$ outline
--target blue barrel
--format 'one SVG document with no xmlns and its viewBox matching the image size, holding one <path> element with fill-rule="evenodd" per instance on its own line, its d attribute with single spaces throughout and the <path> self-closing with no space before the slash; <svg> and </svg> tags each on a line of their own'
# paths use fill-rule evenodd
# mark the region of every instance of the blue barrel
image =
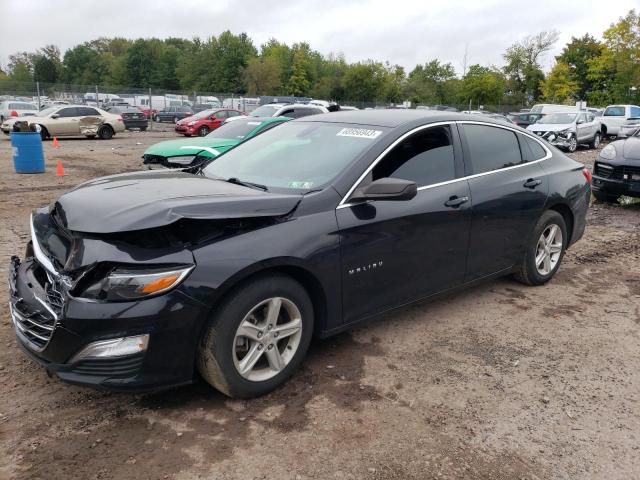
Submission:
<svg viewBox="0 0 640 480">
<path fill-rule="evenodd" d="M 33 132 L 12 132 L 10 136 L 14 154 L 13 155 L 14 166 L 16 173 L 22 174 L 29 173 L 45 173 L 45 165 L 42 141 L 40 134 Z"/>
</svg>

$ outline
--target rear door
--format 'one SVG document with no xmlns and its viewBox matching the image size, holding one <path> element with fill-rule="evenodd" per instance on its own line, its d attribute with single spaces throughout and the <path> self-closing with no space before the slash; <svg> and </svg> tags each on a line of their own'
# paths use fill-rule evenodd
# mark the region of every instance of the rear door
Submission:
<svg viewBox="0 0 640 480">
<path fill-rule="evenodd" d="M 417 196 L 407 201 L 391 201 L 379 200 L 353 204 L 347 203 L 337 208 L 336 213 L 341 239 L 343 308 L 344 322 L 349 323 L 388 308 L 435 293 L 461 283 L 464 278 L 471 214 L 467 180 L 460 178 L 463 174 L 460 144 L 455 124 L 433 126 L 417 131 L 400 142 L 376 164 L 357 187 L 361 187 L 380 178 L 391 177 L 415 181 L 419 188 Z"/>
<path fill-rule="evenodd" d="M 470 242 L 466 280 L 471 281 L 510 268 L 520 261 L 526 244 L 545 204 L 548 192 L 548 179 L 539 162 L 547 156 L 547 152 L 538 141 L 507 128 L 492 125 L 463 122 L 462 131 L 465 164 L 473 206 Z"/>
</svg>

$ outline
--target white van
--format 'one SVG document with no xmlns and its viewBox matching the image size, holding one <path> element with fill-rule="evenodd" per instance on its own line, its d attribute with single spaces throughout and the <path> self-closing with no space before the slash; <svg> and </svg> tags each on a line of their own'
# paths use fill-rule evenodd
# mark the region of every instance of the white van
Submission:
<svg viewBox="0 0 640 480">
<path fill-rule="evenodd" d="M 618 135 L 620 127 L 630 118 L 640 118 L 640 107 L 633 105 L 608 105 L 605 109 L 601 117 L 599 117 L 601 125 L 601 131 L 603 135 Z"/>
<path fill-rule="evenodd" d="M 541 114 L 546 115 L 552 113 L 572 112 L 576 110 L 575 106 L 562 105 L 558 104 L 536 104 L 531 108 L 529 113 L 536 114 Z"/>
</svg>

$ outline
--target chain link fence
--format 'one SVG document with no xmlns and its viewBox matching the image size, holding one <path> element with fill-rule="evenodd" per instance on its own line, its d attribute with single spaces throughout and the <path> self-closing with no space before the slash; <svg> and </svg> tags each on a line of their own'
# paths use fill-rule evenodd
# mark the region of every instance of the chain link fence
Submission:
<svg viewBox="0 0 640 480">
<path fill-rule="evenodd" d="M 308 102 L 312 98 L 304 97 L 262 95 L 254 97 L 231 93 L 203 91 L 175 91 L 153 88 L 138 88 L 98 85 L 84 85 L 57 83 L 19 82 L 3 79 L 0 83 L 0 101 L 11 99 L 32 103 L 40 108 L 62 102 L 100 106 L 110 102 L 124 102 L 143 109 L 159 111 L 174 106 L 193 106 L 200 103 L 204 106 L 232 108 L 246 112 L 250 112 L 261 105 L 273 102 Z M 339 103 L 343 106 L 349 106 L 362 109 L 403 108 L 414 108 L 436 110 L 444 110 L 454 108 L 459 111 L 469 110 L 470 103 L 460 104 L 453 102 L 446 105 L 427 105 L 402 103 L 396 104 L 380 101 L 346 100 Z M 471 102 L 471 110 L 499 113 L 517 112 L 522 109 L 523 105 L 480 105 L 476 102 Z"/>
</svg>

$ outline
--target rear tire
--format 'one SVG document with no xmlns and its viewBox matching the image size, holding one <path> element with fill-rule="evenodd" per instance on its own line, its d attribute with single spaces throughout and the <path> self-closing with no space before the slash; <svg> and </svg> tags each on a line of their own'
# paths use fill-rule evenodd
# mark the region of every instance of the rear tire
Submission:
<svg viewBox="0 0 640 480">
<path fill-rule="evenodd" d="M 140 130 L 141 132 L 145 132 L 147 129 L 147 127 L 141 127 Z"/>
<path fill-rule="evenodd" d="M 312 336 L 314 320 L 312 303 L 305 289 L 297 282 L 288 276 L 277 274 L 253 279 L 236 288 L 222 304 L 215 310 L 209 326 L 200 343 L 197 365 L 199 372 L 208 383 L 230 397 L 251 398 L 263 395 L 279 387 L 293 374 L 304 358 Z M 255 360 L 248 365 L 246 361 L 252 355 Z M 273 317 L 268 315 L 270 311 L 277 312 Z M 291 334 L 294 324 L 299 328 Z M 286 334 L 282 326 L 289 326 Z M 245 336 L 242 332 L 250 332 Z"/>
<path fill-rule="evenodd" d="M 46 128 L 42 126 L 39 127 L 41 127 L 40 134 L 41 138 L 43 141 L 47 139 L 49 136 L 49 134 Z"/>
<path fill-rule="evenodd" d="M 98 134 L 101 140 L 108 140 L 112 138 L 114 134 L 113 130 L 110 126 L 106 125 L 105 125 L 100 128 Z"/>
<path fill-rule="evenodd" d="M 607 203 L 617 203 L 618 196 L 604 193 L 598 191 L 592 190 L 592 193 L 595 199 L 600 202 Z"/>
<path fill-rule="evenodd" d="M 597 149 L 599 146 L 601 139 L 600 133 L 598 131 L 594 136 L 594 137 L 590 143 L 590 148 L 595 149 Z"/>
<path fill-rule="evenodd" d="M 513 277 L 520 282 L 529 285 L 543 285 L 553 278 L 561 263 L 569 240 L 565 220 L 561 214 L 553 210 L 547 210 L 541 216 L 534 229 L 532 237 L 526 246 L 525 254 L 518 270 Z M 552 239 L 548 236 L 556 232 Z"/>
</svg>

